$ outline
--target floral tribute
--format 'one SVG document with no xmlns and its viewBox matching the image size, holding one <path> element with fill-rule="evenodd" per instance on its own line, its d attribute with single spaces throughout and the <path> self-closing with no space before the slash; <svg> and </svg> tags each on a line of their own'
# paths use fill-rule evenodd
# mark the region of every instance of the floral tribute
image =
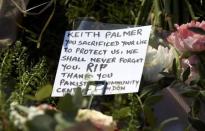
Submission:
<svg viewBox="0 0 205 131">
<path fill-rule="evenodd" d="M 180 104 L 182 105 L 186 105 L 191 110 L 187 111 L 187 113 L 188 119 L 192 126 L 198 131 L 204 130 L 205 128 L 204 117 L 204 108 L 203 110 L 205 103 L 204 104 L 205 96 L 205 64 L 205 21 L 200 22 L 198 21 L 191 21 L 190 23 L 179 25 L 175 24 L 176 30 L 176 31 L 172 33 L 167 37 L 167 41 L 175 48 L 178 54 L 178 56 L 176 57 L 174 62 L 175 68 L 173 68 L 176 80 L 172 83 L 172 87 L 177 87 L 176 90 L 178 90 L 181 94 L 181 96 L 177 99 L 184 101 Z M 181 97 L 190 98 L 188 99 L 182 100 L 183 98 Z"/>
<path fill-rule="evenodd" d="M 186 52 L 198 52 L 205 51 L 205 36 L 202 34 L 197 33 L 193 31 L 192 32 L 192 28 L 199 28 L 203 30 L 205 30 L 205 21 L 200 22 L 192 21 L 190 23 L 184 24 L 180 26 L 176 24 L 175 26 L 177 30 L 170 35 L 167 40 L 181 53 Z"/>
<path fill-rule="evenodd" d="M 82 96 L 81 88 L 77 88 L 74 96 L 67 94 L 61 98 L 51 98 L 52 85 L 49 81 L 47 59 L 32 60 L 28 54 L 28 50 L 21 41 L 17 41 L 16 44 L 0 52 L 0 126 L 0 130 L 11 131 L 163 131 L 168 123 L 176 121 L 181 118 L 170 116 L 159 120 L 160 116 L 156 115 L 156 110 L 161 111 L 161 107 L 157 106 L 158 102 L 164 98 L 168 94 L 172 100 L 182 107 L 181 113 L 185 113 L 186 127 L 187 131 L 194 128 L 198 131 L 205 131 L 205 126 L 204 119 L 205 83 L 205 21 L 200 22 L 192 21 L 189 23 L 181 25 L 176 25 L 176 31 L 171 33 L 166 40 L 164 37 L 160 38 L 154 35 L 158 34 L 153 32 L 148 49 L 139 92 L 137 93 L 109 96 Z M 165 104 L 172 104 L 168 102 Z"/>
<path fill-rule="evenodd" d="M 205 131 L 205 0 L 0 0 L 0 131 Z M 139 92 L 135 93 L 103 96 L 83 96 L 80 88 L 76 88 L 74 95 L 65 94 L 65 96 L 60 98 L 51 97 L 52 87 L 54 80 L 63 38 L 65 30 L 86 30 L 126 28 L 131 25 L 139 26 L 151 24 L 153 28 L 150 38 L 142 77 Z"/>
<path fill-rule="evenodd" d="M 200 72 L 199 74 L 200 66 L 200 65 L 202 61 L 200 63 L 200 58 L 201 60 L 203 59 L 204 61 L 204 56 L 203 52 L 205 51 L 205 34 L 204 36 L 205 28 L 205 21 L 200 22 L 194 21 L 190 21 L 192 22 L 185 24 L 180 25 L 182 26 L 176 25 L 178 24 L 175 25 L 177 30 L 174 32 L 167 38 L 168 42 L 172 44 L 180 54 L 180 60 L 181 76 L 182 78 L 183 73 L 185 73 L 188 69 L 188 72 L 190 72 L 187 78 L 186 83 L 189 84 L 194 81 L 199 81 L 200 77 Z"/>
</svg>

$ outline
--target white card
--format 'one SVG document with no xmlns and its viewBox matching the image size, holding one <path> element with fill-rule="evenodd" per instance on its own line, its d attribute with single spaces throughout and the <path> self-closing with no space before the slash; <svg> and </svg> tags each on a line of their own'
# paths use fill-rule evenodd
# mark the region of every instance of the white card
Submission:
<svg viewBox="0 0 205 131">
<path fill-rule="evenodd" d="M 138 92 L 143 69 L 148 43 L 149 38 L 151 29 L 151 26 L 145 26 L 139 27 L 114 30 L 84 30 L 66 31 L 59 62 L 55 80 L 53 88 L 52 97 L 59 97 L 64 95 L 68 93 L 72 95 L 77 87 L 81 87 L 86 96 L 92 94 L 98 95 L 102 95 L 126 93 Z M 94 82 L 99 84 L 97 86 Z"/>
</svg>

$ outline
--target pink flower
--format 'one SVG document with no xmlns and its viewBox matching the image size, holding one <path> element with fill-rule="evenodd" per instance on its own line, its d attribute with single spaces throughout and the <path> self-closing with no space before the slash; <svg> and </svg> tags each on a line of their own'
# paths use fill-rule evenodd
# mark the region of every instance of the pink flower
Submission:
<svg viewBox="0 0 205 131">
<path fill-rule="evenodd" d="M 205 51 L 205 35 L 203 35 L 193 32 L 190 30 L 188 29 L 191 27 L 195 27 L 200 28 L 204 30 L 205 30 L 205 21 L 199 22 L 191 21 L 190 23 L 184 24 L 180 26 L 175 24 L 177 31 L 172 33 L 167 39 L 178 51 L 182 53 L 185 52 L 198 52 Z"/>
<path fill-rule="evenodd" d="M 190 56 L 189 58 L 185 59 L 186 58 L 182 59 L 181 63 L 182 67 L 182 72 L 183 72 L 188 68 L 190 68 L 190 73 L 187 80 L 186 79 L 185 83 L 189 84 L 192 82 L 190 81 L 195 81 L 199 80 L 200 77 L 198 68 L 197 67 L 198 63 L 199 65 L 199 60 L 197 56 L 195 55 Z"/>
</svg>

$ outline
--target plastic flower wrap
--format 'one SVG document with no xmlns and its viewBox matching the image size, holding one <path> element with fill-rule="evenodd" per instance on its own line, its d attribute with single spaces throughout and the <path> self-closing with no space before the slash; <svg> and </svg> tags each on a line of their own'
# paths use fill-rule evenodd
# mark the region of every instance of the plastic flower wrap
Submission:
<svg viewBox="0 0 205 131">
<path fill-rule="evenodd" d="M 171 69 L 173 61 L 175 57 L 175 52 L 173 48 L 164 47 L 160 45 L 159 44 L 158 49 L 153 48 L 150 46 L 148 46 L 148 50 L 147 51 L 145 63 L 143 71 L 144 80 L 153 82 L 158 80 L 163 76 L 160 73 L 160 72 L 165 71 L 167 71 Z"/>
<path fill-rule="evenodd" d="M 116 127 L 116 125 L 112 117 L 113 116 L 108 116 L 103 114 L 100 112 L 94 110 L 84 109 L 80 109 L 78 112 L 77 116 L 76 117 L 76 121 L 80 122 L 89 121 L 93 124 L 99 129 L 101 130 L 99 131 L 115 131 Z"/>
<path fill-rule="evenodd" d="M 16 38 L 17 28 L 17 23 L 19 23 L 21 18 L 21 13 L 23 13 L 19 10 L 26 10 L 26 7 L 29 1 L 30 0 L 0 0 L 0 34 L 0 48 L 12 44 L 12 42 L 14 42 Z"/>
<path fill-rule="evenodd" d="M 191 31 L 191 28 L 194 27 L 200 28 L 204 30 L 205 30 L 205 21 L 199 22 L 191 21 L 190 23 L 184 24 L 180 26 L 176 24 L 175 26 L 176 26 L 177 31 L 172 33 L 168 38 L 167 40 L 180 52 L 182 53 L 185 52 L 196 52 L 205 51 L 205 35 L 204 35 Z"/>
</svg>

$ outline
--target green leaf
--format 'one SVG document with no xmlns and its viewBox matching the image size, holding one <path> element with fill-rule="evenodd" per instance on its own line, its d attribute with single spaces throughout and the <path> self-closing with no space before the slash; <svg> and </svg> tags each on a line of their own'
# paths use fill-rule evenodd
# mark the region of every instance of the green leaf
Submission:
<svg viewBox="0 0 205 131">
<path fill-rule="evenodd" d="M 189 124 L 184 130 L 185 131 L 191 131 L 191 127 L 193 127 Z"/>
<path fill-rule="evenodd" d="M 147 122 L 151 127 L 155 127 L 156 123 L 156 119 L 153 111 L 151 107 L 146 105 L 143 107 L 145 116 Z"/>
<path fill-rule="evenodd" d="M 205 131 L 205 123 L 202 121 L 196 118 L 188 117 L 188 121 L 191 123 L 192 127 L 193 127 L 198 131 Z"/>
<path fill-rule="evenodd" d="M 128 117 L 132 115 L 131 112 L 131 111 L 130 107 L 124 107 L 122 108 L 118 110 L 118 109 L 114 111 L 113 115 L 114 119 L 120 119 Z"/>
<path fill-rule="evenodd" d="M 179 80 L 180 76 L 180 68 L 181 70 L 180 63 L 180 58 L 179 60 L 180 56 L 179 53 L 175 48 L 175 57 L 173 61 L 172 68 L 172 72 Z"/>
<path fill-rule="evenodd" d="M 3 106 L 5 103 L 5 95 L 6 94 L 2 93 L 2 91 L 0 91 L 0 109 L 2 105 Z"/>
<path fill-rule="evenodd" d="M 173 75 L 167 72 L 158 72 L 165 77 L 173 77 Z"/>
<path fill-rule="evenodd" d="M 199 95 L 199 91 L 191 89 L 189 89 L 182 93 L 183 96 L 188 97 L 197 97 Z"/>
<path fill-rule="evenodd" d="M 188 0 L 184 0 L 187 8 L 189 12 L 192 19 L 194 20 L 198 20 L 199 18 L 200 17 L 196 17 L 195 14 L 195 13 L 192 6 Z"/>
<path fill-rule="evenodd" d="M 140 97 L 141 99 L 145 98 L 150 95 L 154 93 L 155 91 L 159 89 L 159 85 L 155 83 L 156 84 L 151 84 L 147 86 L 146 85 L 140 93 Z"/>
<path fill-rule="evenodd" d="M 177 76 L 177 74 L 178 70 L 176 69 L 178 69 L 177 66 L 176 58 L 174 58 L 172 66 L 172 70 L 175 76 Z"/>
<path fill-rule="evenodd" d="M 192 113 L 193 116 L 198 116 L 196 115 L 200 112 L 201 106 L 201 104 L 199 100 L 198 99 L 194 101 L 192 107 L 192 111 L 193 115 Z"/>
<path fill-rule="evenodd" d="M 41 115 L 34 117 L 34 118 L 26 123 L 26 124 L 29 129 L 29 131 L 55 131 L 55 128 L 56 122 L 51 116 L 47 115 Z"/>
<path fill-rule="evenodd" d="M 205 98 L 205 91 L 200 91 L 201 96 Z"/>
<path fill-rule="evenodd" d="M 29 100 L 36 101 L 36 100 L 35 96 L 29 95 L 28 96 L 26 93 L 25 98 Z"/>
<path fill-rule="evenodd" d="M 187 80 L 190 73 L 190 67 L 189 67 L 183 72 L 183 76 L 181 77 L 183 77 L 183 81 L 186 81 Z"/>
<path fill-rule="evenodd" d="M 153 105 L 160 101 L 162 98 L 162 96 L 160 95 L 151 95 L 153 96 L 148 96 L 145 100 L 144 104 L 147 105 Z"/>
<path fill-rule="evenodd" d="M 199 71 L 200 78 L 201 78 L 200 82 L 204 87 L 205 85 L 205 72 L 204 74 L 205 70 L 205 64 L 204 53 L 203 53 L 199 55 L 198 56 L 199 60 L 200 58 L 200 62 L 198 62 L 197 67 Z"/>
<path fill-rule="evenodd" d="M 46 85 L 41 88 L 39 88 L 41 89 L 37 91 L 35 95 L 35 99 L 38 101 L 40 101 L 46 98 L 49 98 L 51 96 L 52 90 L 52 85 L 50 84 L 48 84 Z"/>
<path fill-rule="evenodd" d="M 81 108 L 83 99 L 82 91 L 80 87 L 78 87 L 77 89 L 76 87 L 75 94 L 72 99 L 73 99 L 73 103 L 74 103 L 76 107 Z"/>
<path fill-rule="evenodd" d="M 68 119 L 74 119 L 75 115 L 76 116 L 78 109 L 74 104 L 72 98 L 73 97 L 69 94 L 67 94 L 63 97 L 61 97 L 57 105 L 57 108 L 67 115 L 67 116 L 71 117 Z"/>
<path fill-rule="evenodd" d="M 64 117 L 62 113 L 56 113 L 54 117 L 55 117 L 55 121 L 56 120 L 58 124 L 56 128 L 56 129 L 60 129 L 56 131 L 62 131 L 62 130 L 70 127 L 73 126 L 74 123 L 66 120 L 65 118 L 64 120 Z"/>
<path fill-rule="evenodd" d="M 175 77 L 162 77 L 158 82 L 159 85 L 157 86 L 161 88 L 160 89 L 164 88 L 168 86 L 173 83 L 175 83 L 176 80 Z"/>
</svg>

